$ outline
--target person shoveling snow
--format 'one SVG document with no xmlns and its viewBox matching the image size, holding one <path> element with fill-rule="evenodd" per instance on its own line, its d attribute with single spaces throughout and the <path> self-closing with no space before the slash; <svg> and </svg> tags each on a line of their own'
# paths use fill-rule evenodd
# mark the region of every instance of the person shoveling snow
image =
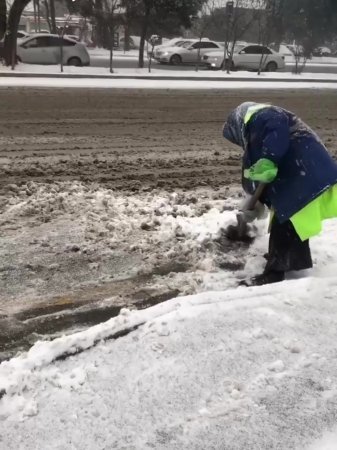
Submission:
<svg viewBox="0 0 337 450">
<path fill-rule="evenodd" d="M 253 200 L 248 203 L 238 216 L 243 223 L 249 223 L 259 217 L 264 206 L 271 210 L 269 249 L 267 257 L 267 263 L 263 272 L 245 283 L 249 285 L 260 285 L 282 281 L 285 277 L 285 272 L 303 270 L 313 267 L 308 239 L 320 233 L 322 226 L 322 220 L 337 217 L 337 165 L 315 132 L 293 113 L 277 106 L 245 102 L 232 111 L 224 125 L 223 134 L 226 139 L 242 148 L 244 152 L 242 185 L 245 192 L 253 196 Z"/>
</svg>

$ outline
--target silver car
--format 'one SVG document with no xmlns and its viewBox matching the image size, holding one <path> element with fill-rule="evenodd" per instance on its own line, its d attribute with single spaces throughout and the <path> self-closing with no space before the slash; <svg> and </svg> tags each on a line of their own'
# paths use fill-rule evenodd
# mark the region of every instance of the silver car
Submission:
<svg viewBox="0 0 337 450">
<path fill-rule="evenodd" d="M 61 50 L 60 46 L 62 41 L 63 53 L 63 64 L 77 66 L 86 66 L 90 65 L 90 59 L 89 54 L 85 45 L 74 40 L 66 37 L 61 38 L 60 36 L 51 34 L 36 34 L 19 42 L 17 46 L 17 60 L 29 64 L 59 64 L 60 60 Z"/>
<path fill-rule="evenodd" d="M 152 52 L 152 48 L 148 50 L 148 57 L 152 56 L 153 58 L 154 56 L 154 55 L 163 49 L 174 46 L 180 46 L 184 41 L 185 43 L 186 39 L 179 37 L 181 38 L 174 38 L 161 44 L 162 45 L 157 45 L 154 47 L 153 54 Z"/>
<path fill-rule="evenodd" d="M 238 45 L 234 47 L 231 70 L 239 69 L 250 70 L 258 70 L 262 59 L 262 70 L 273 72 L 277 70 L 285 68 L 285 60 L 284 56 L 267 47 L 255 44 L 249 45 Z M 203 59 L 203 63 L 211 69 L 221 69 L 225 63 L 224 51 L 220 52 L 204 53 Z"/>
<path fill-rule="evenodd" d="M 224 48 L 220 44 L 209 40 L 187 40 L 177 46 L 169 47 L 160 49 L 159 51 L 155 53 L 154 57 L 158 62 L 163 63 L 167 63 L 175 65 L 185 63 L 197 63 L 199 54 L 201 59 L 206 52 L 220 50 Z"/>
</svg>

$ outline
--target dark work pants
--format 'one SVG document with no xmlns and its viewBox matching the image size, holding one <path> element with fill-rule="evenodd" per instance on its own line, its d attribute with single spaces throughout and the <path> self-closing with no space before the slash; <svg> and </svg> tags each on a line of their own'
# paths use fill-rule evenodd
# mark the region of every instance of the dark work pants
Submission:
<svg viewBox="0 0 337 450">
<path fill-rule="evenodd" d="M 265 273 L 272 271 L 282 272 L 304 270 L 312 267 L 312 259 L 309 244 L 309 240 L 301 241 L 292 224 L 289 220 L 284 223 L 280 224 L 275 216 L 271 226 L 269 243 L 268 260 L 265 269 Z"/>
</svg>

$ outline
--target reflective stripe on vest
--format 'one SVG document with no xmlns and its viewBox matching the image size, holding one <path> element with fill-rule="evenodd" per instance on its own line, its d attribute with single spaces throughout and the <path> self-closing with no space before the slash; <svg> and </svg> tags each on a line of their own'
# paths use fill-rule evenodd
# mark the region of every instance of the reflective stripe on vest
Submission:
<svg viewBox="0 0 337 450">
<path fill-rule="evenodd" d="M 272 105 L 262 104 L 259 104 L 249 107 L 244 118 L 244 124 L 247 125 L 249 121 L 250 121 L 254 114 L 260 110 L 271 106 Z"/>
</svg>

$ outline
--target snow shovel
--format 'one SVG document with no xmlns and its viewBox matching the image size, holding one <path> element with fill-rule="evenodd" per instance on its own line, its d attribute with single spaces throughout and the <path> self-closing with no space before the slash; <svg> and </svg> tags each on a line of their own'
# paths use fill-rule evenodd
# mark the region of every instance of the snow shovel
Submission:
<svg viewBox="0 0 337 450">
<path fill-rule="evenodd" d="M 250 196 L 246 202 L 241 208 L 236 217 L 237 221 L 237 224 L 228 226 L 226 230 L 226 235 L 228 239 L 235 241 L 252 241 L 248 233 L 249 229 L 248 224 L 245 220 L 243 212 L 245 211 L 254 210 L 256 204 L 260 198 L 267 184 L 265 183 L 260 183 L 252 196 Z"/>
</svg>

